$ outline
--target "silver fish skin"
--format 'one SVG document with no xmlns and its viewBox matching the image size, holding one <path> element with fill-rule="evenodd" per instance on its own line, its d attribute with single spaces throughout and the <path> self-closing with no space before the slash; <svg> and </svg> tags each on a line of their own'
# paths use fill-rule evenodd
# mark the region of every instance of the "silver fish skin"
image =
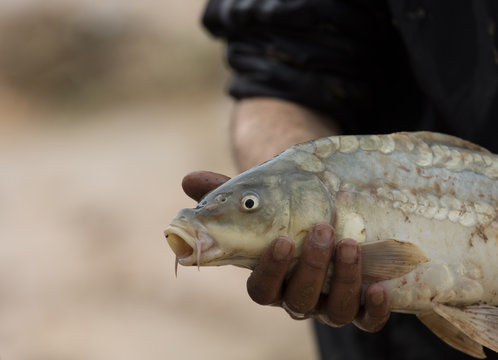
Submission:
<svg viewBox="0 0 498 360">
<path fill-rule="evenodd" d="M 346 136 L 323 138 L 294 146 L 268 161 L 237 176 L 205 196 L 194 209 L 182 209 L 164 232 L 181 265 L 234 265 L 253 268 L 262 252 L 272 240 L 281 235 L 289 236 L 296 244 L 296 257 L 300 255 L 301 246 L 309 228 L 317 222 L 328 222 L 335 226 L 337 239 L 352 238 L 360 242 L 362 251 L 362 272 L 364 283 L 382 282 L 391 301 L 392 311 L 416 314 L 423 323 L 450 345 L 477 358 L 484 358 L 483 345 L 498 353 L 498 157 L 479 146 L 458 138 L 438 133 L 419 132 L 382 135 Z M 322 291 L 328 292 L 328 283 Z"/>
</svg>

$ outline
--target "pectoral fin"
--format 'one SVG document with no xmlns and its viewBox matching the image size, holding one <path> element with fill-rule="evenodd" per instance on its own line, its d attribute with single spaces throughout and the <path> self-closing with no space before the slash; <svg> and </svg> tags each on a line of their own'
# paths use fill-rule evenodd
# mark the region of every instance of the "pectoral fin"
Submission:
<svg viewBox="0 0 498 360">
<path fill-rule="evenodd" d="M 413 270 L 419 263 L 430 261 L 417 246 L 409 242 L 404 242 L 392 239 L 378 241 L 368 242 L 360 244 L 362 257 L 362 275 L 363 283 L 368 284 L 385 280 L 396 278 L 406 274 Z"/>
<path fill-rule="evenodd" d="M 485 305 L 471 306 L 460 308 L 452 306 L 442 305 L 437 305 L 434 309 L 437 313 L 455 326 L 473 340 L 491 349 L 496 352 L 498 352 L 498 307 Z"/>
<path fill-rule="evenodd" d="M 480 344 L 468 336 L 466 335 L 455 326 L 443 317 L 432 311 L 427 312 L 416 315 L 420 321 L 430 329 L 434 333 L 449 345 L 471 356 L 482 359 L 486 357 Z"/>
</svg>

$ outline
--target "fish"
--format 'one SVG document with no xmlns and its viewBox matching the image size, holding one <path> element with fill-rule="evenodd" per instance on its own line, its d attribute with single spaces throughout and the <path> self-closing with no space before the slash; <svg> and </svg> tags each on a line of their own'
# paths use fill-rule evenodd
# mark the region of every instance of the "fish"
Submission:
<svg viewBox="0 0 498 360">
<path fill-rule="evenodd" d="M 233 265 L 254 270 L 260 256 L 271 241 L 280 236 L 287 236 L 295 242 L 295 260 L 299 257 L 307 232 L 315 223 L 328 222 L 334 227 L 337 240 L 352 238 L 359 242 L 362 254 L 362 280 L 365 285 L 378 282 L 384 286 L 390 299 L 392 312 L 413 314 L 434 333 L 449 345 L 476 358 L 486 358 L 483 346 L 498 353 L 498 156 L 475 144 L 453 136 L 431 132 L 403 132 L 383 135 L 347 135 L 321 138 L 293 146 L 267 161 L 238 175 L 204 196 L 195 208 L 180 210 L 165 231 L 166 240 L 176 256 L 176 266 L 206 266 Z M 331 263 L 322 292 L 327 294 L 333 269 Z"/>
</svg>

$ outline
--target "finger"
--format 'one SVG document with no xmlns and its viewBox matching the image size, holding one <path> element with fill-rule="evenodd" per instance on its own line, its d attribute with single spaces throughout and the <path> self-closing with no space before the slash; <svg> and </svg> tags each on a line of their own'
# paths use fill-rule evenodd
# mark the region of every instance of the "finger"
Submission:
<svg viewBox="0 0 498 360">
<path fill-rule="evenodd" d="M 194 200 L 199 201 L 205 194 L 221 185 L 231 178 L 221 174 L 208 171 L 193 171 L 185 176 L 182 181 L 182 187 L 185 193 Z"/>
<path fill-rule="evenodd" d="M 383 327 L 388 320 L 390 315 L 390 302 L 385 289 L 381 284 L 371 284 L 365 291 L 365 305 L 363 310 L 358 315 L 354 322 L 356 326 L 363 330 L 370 332 L 377 332 Z"/>
<path fill-rule="evenodd" d="M 326 223 L 319 223 L 313 227 L 309 233 L 305 242 L 295 271 L 288 283 L 284 296 L 284 301 L 287 308 L 293 312 L 304 314 L 311 312 L 315 307 L 319 299 L 325 278 L 327 274 L 332 254 L 334 242 L 334 232 L 331 226 Z"/>
<path fill-rule="evenodd" d="M 325 312 L 329 322 L 336 326 L 341 326 L 350 323 L 356 316 L 359 310 L 361 290 L 361 258 L 360 249 L 358 243 L 351 239 L 346 239 L 338 243 L 334 259 L 334 271 L 330 287 L 330 291 L 327 299 Z"/>
<path fill-rule="evenodd" d="M 247 284 L 247 289 L 250 296 L 256 303 L 263 305 L 268 305 L 279 301 L 282 287 L 286 273 L 293 257 L 294 249 L 294 245 L 292 241 L 285 237 L 279 237 L 270 244 L 261 257 L 259 264 L 255 268 L 248 279 Z"/>
</svg>

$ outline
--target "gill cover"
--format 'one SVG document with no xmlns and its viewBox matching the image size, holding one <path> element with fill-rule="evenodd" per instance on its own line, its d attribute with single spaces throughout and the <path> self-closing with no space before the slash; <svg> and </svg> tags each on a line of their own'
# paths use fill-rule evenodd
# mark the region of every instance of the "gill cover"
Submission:
<svg viewBox="0 0 498 360">
<path fill-rule="evenodd" d="M 285 177 L 284 186 L 289 196 L 290 219 L 289 224 L 288 235 L 296 242 L 297 253 L 300 253 L 300 248 L 305 237 L 309 229 L 318 222 L 327 222 L 334 226 L 335 217 L 336 213 L 333 201 L 326 187 L 315 174 L 307 172 L 294 172 Z"/>
</svg>

